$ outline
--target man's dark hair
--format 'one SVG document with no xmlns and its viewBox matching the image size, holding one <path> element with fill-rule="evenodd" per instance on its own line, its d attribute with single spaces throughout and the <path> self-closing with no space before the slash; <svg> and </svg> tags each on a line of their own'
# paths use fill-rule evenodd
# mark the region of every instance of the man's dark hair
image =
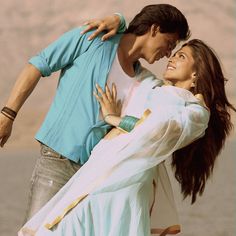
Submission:
<svg viewBox="0 0 236 236">
<path fill-rule="evenodd" d="M 175 7 L 171 5 L 167 4 L 156 4 L 154 5 L 149 5 L 143 8 L 140 13 L 136 15 L 129 25 L 125 33 L 131 33 L 137 35 L 142 35 L 146 33 L 150 28 L 153 24 L 160 27 L 160 33 L 177 33 L 180 40 L 187 40 L 190 36 L 190 32 L 188 24 L 186 19 L 184 15 Z"/>
</svg>

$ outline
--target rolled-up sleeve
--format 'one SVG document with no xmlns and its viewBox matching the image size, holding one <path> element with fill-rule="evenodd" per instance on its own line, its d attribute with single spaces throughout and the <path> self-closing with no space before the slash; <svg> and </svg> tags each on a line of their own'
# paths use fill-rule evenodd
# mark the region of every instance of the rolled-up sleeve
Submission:
<svg viewBox="0 0 236 236">
<path fill-rule="evenodd" d="M 93 42 L 87 40 L 88 36 L 87 34 L 81 35 L 82 27 L 80 27 L 67 32 L 64 34 L 35 56 L 30 59 L 29 63 L 36 67 L 41 73 L 43 77 L 49 76 L 54 72 L 60 70 L 65 67 L 71 64 L 75 59 L 86 51 Z"/>
<path fill-rule="evenodd" d="M 50 76 L 52 72 L 51 67 L 50 69 L 49 65 L 45 59 L 45 57 L 41 56 L 42 53 L 39 54 L 33 57 L 29 60 L 29 63 L 36 67 L 41 73 L 43 77 Z"/>
</svg>

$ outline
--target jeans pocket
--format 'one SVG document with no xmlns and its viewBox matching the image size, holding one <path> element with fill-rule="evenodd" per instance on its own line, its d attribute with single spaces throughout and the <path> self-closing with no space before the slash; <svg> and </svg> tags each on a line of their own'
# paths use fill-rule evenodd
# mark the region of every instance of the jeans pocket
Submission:
<svg viewBox="0 0 236 236">
<path fill-rule="evenodd" d="M 68 162 L 68 159 L 62 157 L 58 157 L 52 154 L 48 154 L 46 155 L 42 155 L 41 159 L 42 158 L 43 159 L 55 161 L 64 162 Z"/>
<path fill-rule="evenodd" d="M 48 147 L 44 145 L 41 145 L 41 155 L 43 159 L 53 160 L 60 161 L 68 161 L 68 159 L 64 157 L 55 151 Z"/>
</svg>

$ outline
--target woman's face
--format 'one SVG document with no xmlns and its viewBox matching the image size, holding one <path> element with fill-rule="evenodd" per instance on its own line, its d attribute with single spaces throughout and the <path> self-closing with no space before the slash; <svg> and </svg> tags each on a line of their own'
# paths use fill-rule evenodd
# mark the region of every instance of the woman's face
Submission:
<svg viewBox="0 0 236 236">
<path fill-rule="evenodd" d="M 193 59 L 191 48 L 188 46 L 184 46 L 179 50 L 170 58 L 166 69 L 164 73 L 164 79 L 171 82 L 173 85 L 187 89 L 189 89 L 196 78 L 196 74 L 194 68 L 194 57 Z"/>
</svg>

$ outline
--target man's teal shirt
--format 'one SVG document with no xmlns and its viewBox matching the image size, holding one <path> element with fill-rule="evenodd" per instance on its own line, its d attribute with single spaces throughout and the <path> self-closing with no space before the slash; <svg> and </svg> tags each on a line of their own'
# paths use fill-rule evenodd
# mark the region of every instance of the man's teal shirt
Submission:
<svg viewBox="0 0 236 236">
<path fill-rule="evenodd" d="M 92 32 L 81 35 L 82 27 L 71 30 L 63 35 L 38 54 L 30 59 L 29 63 L 35 66 L 41 73 L 43 77 L 50 76 L 53 72 L 61 70 L 56 95 L 48 113 L 41 127 L 37 133 L 35 138 L 42 143 L 50 147 L 62 155 L 73 161 L 83 164 L 87 161 L 92 149 L 107 132 L 111 127 L 99 119 L 99 105 L 92 93 L 95 91 L 95 84 L 97 83 L 104 89 L 106 81 L 117 50 L 118 45 L 122 34 L 118 34 L 112 38 L 104 42 L 101 41 L 101 35 L 93 40 L 89 42 L 88 37 Z M 126 29 L 125 20 L 121 14 L 120 16 L 121 20 L 119 32 L 123 32 Z"/>
<path fill-rule="evenodd" d="M 100 37 L 88 42 L 88 34 L 81 35 L 82 28 L 77 28 L 66 33 L 57 40 L 51 44 L 37 55 L 28 61 L 37 68 L 43 76 L 49 76 L 56 71 L 61 70 L 56 95 L 48 113 L 41 127 L 36 135 L 36 139 L 48 146 L 62 155 L 76 162 L 83 164 L 86 162 L 94 145 L 103 137 L 110 127 L 99 119 L 99 105 L 92 93 L 95 91 L 95 84 L 97 83 L 104 89 L 108 74 L 115 56 L 121 35 L 120 33 L 108 41 L 102 42 Z"/>
</svg>

